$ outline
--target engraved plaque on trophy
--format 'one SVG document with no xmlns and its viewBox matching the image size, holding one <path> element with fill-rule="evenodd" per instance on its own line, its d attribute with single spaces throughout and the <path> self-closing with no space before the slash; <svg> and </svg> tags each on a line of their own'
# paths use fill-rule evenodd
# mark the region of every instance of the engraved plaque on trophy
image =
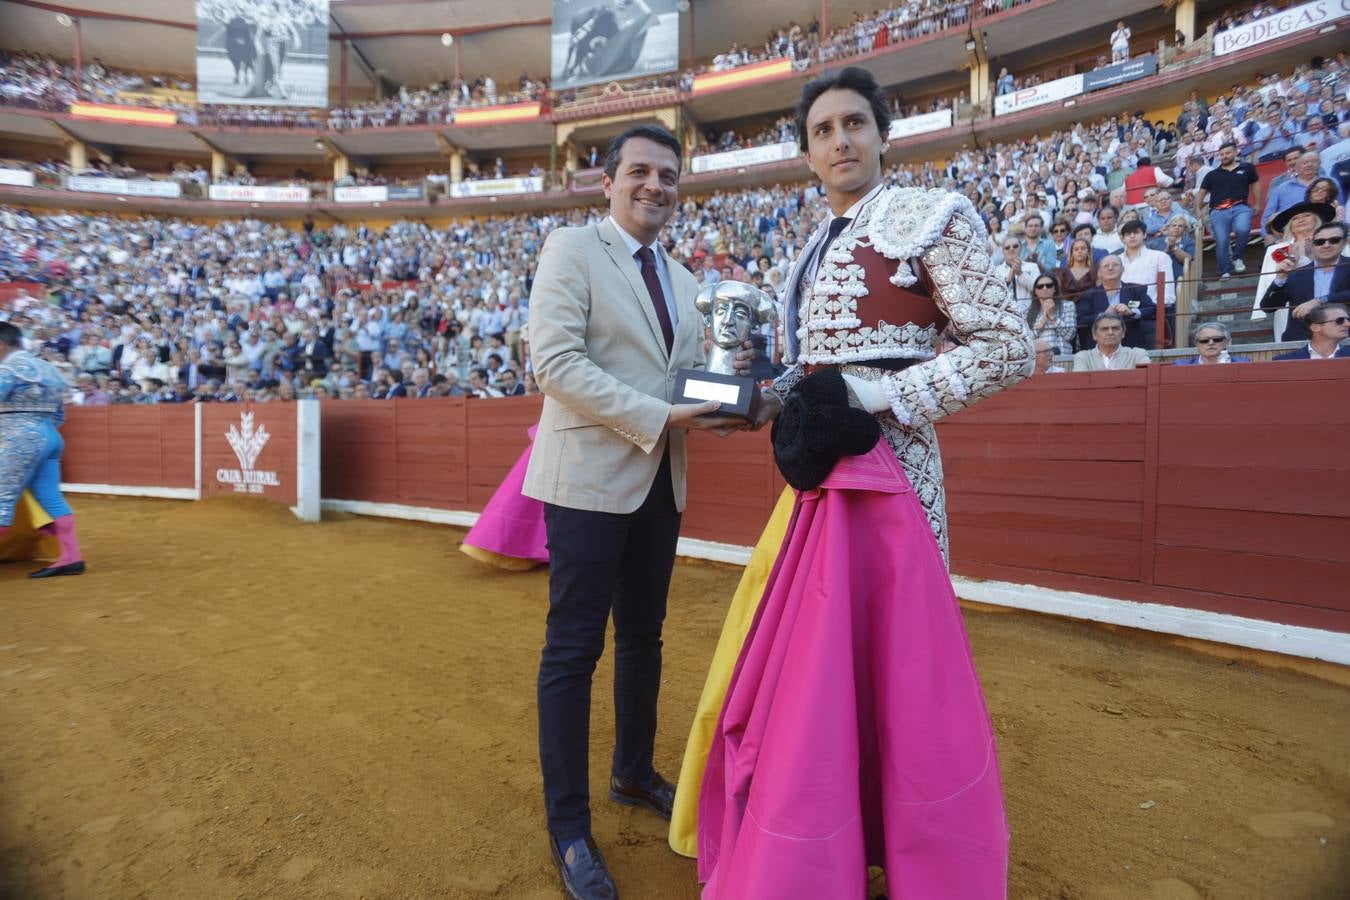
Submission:
<svg viewBox="0 0 1350 900">
<path fill-rule="evenodd" d="M 741 282 L 725 280 L 703 288 L 696 298 L 697 308 L 711 324 L 713 345 L 709 354 L 707 370 L 678 369 L 674 389 L 674 403 L 693 403 L 714 400 L 722 404 L 715 415 L 749 418 L 759 392 L 752 377 L 736 375 L 734 364 L 736 354 L 755 328 L 776 320 L 776 306 L 769 295 L 754 286 Z"/>
</svg>

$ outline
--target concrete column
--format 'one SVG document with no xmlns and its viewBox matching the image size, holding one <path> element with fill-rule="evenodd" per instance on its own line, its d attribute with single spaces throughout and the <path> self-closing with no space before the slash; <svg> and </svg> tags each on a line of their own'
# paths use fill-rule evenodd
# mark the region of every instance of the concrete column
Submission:
<svg viewBox="0 0 1350 900">
<path fill-rule="evenodd" d="M 990 68 L 987 59 L 976 59 L 970 69 L 970 98 L 972 105 L 977 105 L 986 101 L 991 92 L 990 75 Z"/>
<path fill-rule="evenodd" d="M 339 106 L 347 107 L 348 101 L 349 67 L 349 44 L 348 40 L 341 40 L 340 45 L 340 53 Z"/>
<path fill-rule="evenodd" d="M 1197 15 L 1196 0 L 1181 0 L 1176 5 L 1176 11 L 1175 28 L 1184 35 L 1187 43 L 1193 42 L 1197 37 L 1196 28 Z"/>
<path fill-rule="evenodd" d="M 452 183 L 458 183 L 463 181 L 463 177 L 464 169 L 462 152 L 457 150 L 450 155 L 450 179 Z"/>
<path fill-rule="evenodd" d="M 579 153 L 574 143 L 568 141 L 565 145 L 565 161 L 564 165 L 566 173 L 575 173 L 579 167 Z"/>
<path fill-rule="evenodd" d="M 223 152 L 216 150 L 211 150 L 211 176 L 213 181 L 220 181 L 227 177 L 230 173 L 230 167 L 229 160 Z"/>
<path fill-rule="evenodd" d="M 68 164 L 74 173 L 78 174 L 88 167 L 88 150 L 87 145 L 82 142 L 76 141 L 70 141 L 67 146 L 68 148 Z"/>
<path fill-rule="evenodd" d="M 333 158 L 333 180 L 337 181 L 347 177 L 351 172 L 351 165 L 350 158 L 345 154 L 338 153 Z"/>
</svg>

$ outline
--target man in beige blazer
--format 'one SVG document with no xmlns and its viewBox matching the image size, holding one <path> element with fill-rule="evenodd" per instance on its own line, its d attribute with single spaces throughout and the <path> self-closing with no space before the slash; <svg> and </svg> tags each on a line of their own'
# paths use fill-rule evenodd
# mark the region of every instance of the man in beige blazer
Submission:
<svg viewBox="0 0 1350 900">
<path fill-rule="evenodd" d="M 544 503 L 550 563 L 550 605 L 538 684 L 540 749 L 551 852 L 569 896 L 582 900 L 611 900 L 619 895 L 591 833 L 588 772 L 589 720 L 592 673 L 603 651 L 608 618 L 614 617 L 616 741 L 608 796 L 612 801 L 647 808 L 669 820 L 675 788 L 653 769 L 653 756 L 661 665 L 661 632 L 686 490 L 686 428 L 729 431 L 738 420 L 713 415 L 717 403 L 671 405 L 676 370 L 705 367 L 702 318 L 693 304 L 699 285 L 656 241 L 676 207 L 681 145 L 662 127 L 636 126 L 613 140 L 606 156 L 603 184 L 611 215 L 598 225 L 558 229 L 549 235 L 541 251 L 530 300 L 531 349 L 535 378 L 546 399 L 522 492 Z"/>
<path fill-rule="evenodd" d="M 1108 310 L 1097 314 L 1093 321 L 1091 332 L 1096 345 L 1092 348 L 1078 351 L 1073 358 L 1073 372 L 1119 370 L 1127 370 L 1151 364 L 1151 360 L 1146 349 L 1121 345 L 1126 333 L 1126 325 L 1122 315 Z"/>
</svg>

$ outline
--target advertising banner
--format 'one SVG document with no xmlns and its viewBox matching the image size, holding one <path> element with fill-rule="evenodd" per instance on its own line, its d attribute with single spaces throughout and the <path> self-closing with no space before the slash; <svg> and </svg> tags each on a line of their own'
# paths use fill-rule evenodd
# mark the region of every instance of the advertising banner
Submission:
<svg viewBox="0 0 1350 900">
<path fill-rule="evenodd" d="M 268 203 L 287 203 L 308 202 L 311 197 L 310 188 L 305 186 L 239 185 L 225 185 L 211 184 L 208 190 L 208 199 L 220 201 L 238 201 Z"/>
<path fill-rule="evenodd" d="M 552 88 L 558 90 L 611 81 L 619 81 L 648 74 L 673 71 L 678 68 L 680 23 L 676 0 L 590 0 L 584 3 L 567 0 L 553 0 L 552 33 Z"/>
<path fill-rule="evenodd" d="M 328 95 L 329 0 L 196 0 L 197 100 L 204 104 L 235 104 L 300 107 L 327 107 Z"/>
<path fill-rule="evenodd" d="M 1070 98 L 1082 93 L 1084 76 L 1077 74 L 995 97 L 994 110 L 996 115 L 1002 115 Z"/>
<path fill-rule="evenodd" d="M 510 194 L 534 193 L 543 191 L 543 179 L 539 177 L 518 177 L 512 178 L 465 181 L 449 184 L 450 196 L 457 198 L 466 198 Z"/>
<path fill-rule="evenodd" d="M 286 504 L 304 521 L 318 521 L 320 510 L 320 402 L 304 400 L 286 404 L 203 404 L 198 407 L 200 469 L 198 475 L 201 498 L 224 494 L 239 494 L 263 497 Z"/>
<path fill-rule="evenodd" d="M 113 178 L 71 175 L 65 178 L 66 189 L 72 191 L 107 194 L 123 196 L 148 197 L 176 199 L 181 197 L 182 189 L 179 183 L 172 181 L 129 180 Z"/>
<path fill-rule="evenodd" d="M 1156 74 L 1157 70 L 1157 60 L 1155 54 L 1149 54 L 1083 74 L 1083 90 L 1089 92 L 1112 87 Z"/>
<path fill-rule="evenodd" d="M 786 142 L 723 152 L 694 157 L 690 161 L 690 171 L 695 174 L 736 168 L 747 167 L 792 159 L 801 154 L 795 142 Z"/>
<path fill-rule="evenodd" d="M 949 109 L 901 119 L 895 119 L 891 123 L 888 135 L 892 140 L 904 137 L 950 128 L 953 122 L 953 112 Z"/>
<path fill-rule="evenodd" d="M 1336 21 L 1350 15 L 1350 0 L 1319 0 L 1315 2 L 1296 6 L 1215 34 L 1214 41 L 1214 56 L 1220 56 L 1252 47 L 1302 31 L 1314 29 Z"/>
<path fill-rule="evenodd" d="M 388 187 L 382 186 L 344 186 L 334 188 L 333 198 L 336 202 L 345 203 L 361 203 L 382 202 L 389 199 Z"/>
<path fill-rule="evenodd" d="M 334 187 L 333 198 L 338 203 L 372 203 L 393 200 L 419 200 L 424 198 L 425 192 L 422 185 L 373 185 L 369 186 Z"/>
<path fill-rule="evenodd" d="M 35 186 L 35 176 L 33 172 L 24 170 L 5 168 L 0 168 L 0 185 L 27 187 L 31 187 Z"/>
</svg>

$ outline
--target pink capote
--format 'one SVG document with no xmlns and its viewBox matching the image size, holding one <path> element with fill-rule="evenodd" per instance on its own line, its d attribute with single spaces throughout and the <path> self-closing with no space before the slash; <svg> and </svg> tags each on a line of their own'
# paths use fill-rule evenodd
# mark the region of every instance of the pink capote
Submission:
<svg viewBox="0 0 1350 900">
<path fill-rule="evenodd" d="M 528 428 L 530 443 L 494 493 L 474 526 L 465 537 L 463 543 L 502 556 L 548 563 L 547 543 L 542 502 L 522 495 L 521 491 L 538 425 Z"/>
<path fill-rule="evenodd" d="M 858 900 L 867 896 L 867 866 L 884 867 L 891 900 L 979 900 L 1005 897 L 1008 841 L 994 737 L 952 585 L 924 512 L 900 466 L 883 441 L 867 455 L 843 458 L 819 490 L 799 494 L 791 524 L 730 683 L 700 793 L 698 865 L 704 900 Z"/>
</svg>

